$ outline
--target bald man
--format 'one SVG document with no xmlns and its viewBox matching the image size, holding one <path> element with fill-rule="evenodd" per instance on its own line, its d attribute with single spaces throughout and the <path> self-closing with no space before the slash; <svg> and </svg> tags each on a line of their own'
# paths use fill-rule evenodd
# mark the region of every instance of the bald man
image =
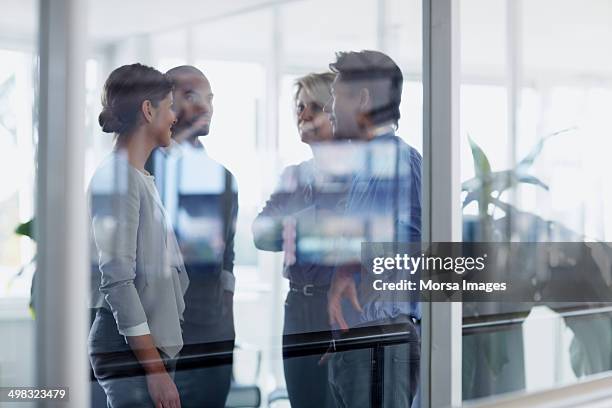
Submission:
<svg viewBox="0 0 612 408">
<path fill-rule="evenodd" d="M 179 66 L 166 72 L 174 84 L 173 93 L 177 122 L 173 129 L 173 147 L 165 152 L 156 152 L 154 165 L 158 187 L 168 214 L 172 219 L 190 281 L 190 286 L 185 296 L 185 307 L 183 329 L 184 347 L 177 367 L 176 382 L 181 398 L 182 407 L 224 407 L 229 390 L 232 372 L 232 351 L 234 346 L 233 297 L 235 282 L 233 273 L 234 255 L 234 238 L 238 204 L 236 183 L 232 174 L 223 166 L 209 157 L 199 138 L 209 134 L 213 110 L 213 94 L 209 81 L 201 71 L 191 66 Z M 218 357 L 210 358 L 211 352 Z"/>
</svg>

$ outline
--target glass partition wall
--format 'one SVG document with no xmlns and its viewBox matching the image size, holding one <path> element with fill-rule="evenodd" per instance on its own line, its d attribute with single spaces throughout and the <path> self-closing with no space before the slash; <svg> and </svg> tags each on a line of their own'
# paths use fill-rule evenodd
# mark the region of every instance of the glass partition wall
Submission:
<svg viewBox="0 0 612 408">
<path fill-rule="evenodd" d="M 197 405 L 199 397 L 233 406 L 363 406 L 455 406 L 483 398 L 559 387 L 610 370 L 610 306 L 600 292 L 583 294 L 581 302 L 557 302 L 548 297 L 560 284 L 550 261 L 533 269 L 520 302 L 422 302 L 417 313 L 411 300 L 373 299 L 354 278 L 358 306 L 350 305 L 350 284 L 333 310 L 334 287 L 344 275 L 352 276 L 364 242 L 449 241 L 504 243 L 589 243 L 587 254 L 596 272 L 582 279 L 609 288 L 606 136 L 612 126 L 605 112 L 611 99 L 607 39 L 612 35 L 607 1 L 433 0 L 288 1 L 182 2 L 62 2 L 66 14 L 44 6 L 37 21 L 37 3 L 5 1 L 0 34 L 0 164 L 4 177 L 0 187 L 0 322 L 5 346 L 0 354 L 0 387 L 50 386 L 49 378 L 86 379 L 89 388 L 70 391 L 72 405 L 88 399 L 95 408 L 120 395 L 137 404 L 160 393 Z M 349 107 L 380 103 L 376 77 L 351 78 L 340 63 L 331 74 L 330 63 L 339 63 L 337 52 L 375 50 L 386 54 L 401 71 L 401 104 L 391 117 L 367 125 Z M 86 305 L 88 339 L 77 335 L 81 314 L 69 312 L 77 301 Z M 376 144 L 341 131 L 351 117 Z M 361 53 L 356 64 L 382 64 L 386 62 Z M 56 238 L 88 234 L 72 247 Z M 417 223 L 415 197 L 420 195 L 422 219 Z M 60 371 L 53 372 L 53 361 L 68 361 Z M 81 211 L 88 213 L 75 222 L 63 222 Z M 40 30 L 44 52 L 38 53 L 36 37 Z M 78 34 L 88 41 L 62 42 Z M 40 216 L 39 231 L 27 222 Z M 81 359 L 64 350 L 85 350 Z M 175 372 L 171 384 L 161 374 Z M 32 279 L 35 269 L 46 277 Z"/>
<path fill-rule="evenodd" d="M 327 352 L 332 344 L 326 300 L 334 270 L 341 262 L 333 259 L 335 248 L 343 248 L 350 260 L 359 254 L 361 240 L 394 240 L 391 202 L 380 209 L 346 210 L 352 174 L 365 173 L 389 185 L 398 177 L 392 163 L 398 143 L 420 160 L 422 148 L 421 1 L 315 1 L 271 3 L 252 1 L 230 6 L 212 3 L 210 9 L 179 1 L 170 11 L 161 3 L 149 8 L 143 20 L 140 9 L 127 7 L 109 30 L 100 23 L 116 11 L 112 5 L 92 4 L 89 11 L 91 46 L 87 66 L 87 120 L 86 175 L 90 197 L 92 271 L 119 326 L 117 342 L 134 327 L 121 327 L 121 302 L 128 294 L 118 294 L 119 281 L 104 281 L 111 274 L 109 254 L 122 255 L 117 243 L 136 233 L 137 243 L 146 237 L 128 229 L 130 206 L 124 207 L 131 190 L 154 185 L 159 195 L 153 215 L 169 236 L 163 248 L 175 242 L 186 269 L 167 276 L 180 291 L 186 290 L 182 276 L 190 278 L 182 304 L 165 307 L 184 311 L 182 360 L 176 368 L 175 381 L 184 404 L 198 404 L 199 398 L 226 399 L 229 406 L 305 406 L 353 402 L 330 388 L 329 366 L 338 359 Z M 365 148 L 362 142 L 332 141 L 332 126 L 324 109 L 332 109 L 332 73 L 328 64 L 335 63 L 337 51 L 380 50 L 389 56 L 403 76 L 396 137 L 376 148 Z M 168 73 L 172 80 L 176 120 L 171 147 L 157 146 L 140 172 L 135 172 L 127 141 L 99 127 L 100 97 L 106 92 L 108 108 L 119 110 L 120 93 L 113 96 L 106 80 L 117 67 L 138 62 Z M 390 392 L 405 394 L 406 402 L 413 399 L 417 388 L 418 364 L 412 367 L 413 376 L 392 389 L 382 385 L 383 373 L 372 376 L 368 365 L 375 360 L 371 350 L 381 336 L 368 332 L 343 341 L 350 345 L 345 358 L 356 357 L 366 388 L 349 390 L 376 407 L 376 382 L 391 404 L 396 397 Z M 114 317 L 104 310 L 92 316 L 93 324 L 89 340 L 95 375 L 113 346 L 126 353 L 126 344 L 106 344 Z M 289 220 L 295 221 L 295 261 L 291 262 L 283 238 Z M 139 283 L 140 263 L 137 254 L 135 289 L 139 294 L 155 285 L 150 277 Z M 398 354 L 386 363 L 390 370 L 408 366 L 408 355 Z M 104 403 L 104 392 L 92 381 L 93 404 Z M 385 329 L 396 336 L 388 347 L 407 344 L 400 330 Z M 347 390 L 346 375 L 337 372 L 336 389 Z M 172 254 L 165 254 L 155 262 L 176 262 Z M 392 385 L 396 375 L 388 372 L 384 381 Z M 147 333 L 145 327 L 136 325 L 136 333 Z M 155 330 L 148 321 L 148 328 L 155 339 Z M 197 129 L 195 120 L 202 120 L 203 126 Z M 383 123 L 392 132 L 391 120 Z M 169 11 L 176 17 L 165 20 Z"/>
<path fill-rule="evenodd" d="M 31 386 L 35 385 L 34 325 L 30 300 L 31 279 L 34 273 L 36 247 L 30 221 L 35 211 L 36 161 L 38 102 L 38 57 L 37 22 L 38 6 L 36 1 L 11 2 L 15 14 L 1 16 L 0 42 L 0 163 L 0 253 L 0 329 L 2 333 L 0 359 L 0 386 Z M 4 1 L 1 8 L 7 8 Z"/>
<path fill-rule="evenodd" d="M 609 234 L 606 211 L 607 189 L 605 180 L 609 161 L 602 156 L 607 149 L 611 123 L 607 111 L 610 95 L 610 58 L 598 52 L 610 36 L 610 7 L 606 2 L 492 1 L 465 0 L 461 2 L 462 37 L 461 42 L 462 73 L 461 86 L 461 175 L 463 194 L 463 240 L 525 243 L 560 242 L 571 243 L 590 242 L 588 257 L 598 263 L 607 262 Z M 530 271 L 527 302 L 507 304 L 503 310 L 496 305 L 463 303 L 463 400 L 469 400 L 511 392 L 536 391 L 573 383 L 594 374 L 609 371 L 609 303 L 595 291 L 581 294 L 586 302 L 551 302 L 561 277 L 551 261 Z M 602 264 L 590 275 L 588 270 L 574 270 L 582 282 L 600 282 L 599 287 L 609 286 L 609 266 Z M 471 202 L 474 191 L 469 179 L 496 184 L 480 199 Z M 552 10 L 555 18 L 545 18 Z M 575 286 L 576 295 L 583 290 Z"/>
</svg>

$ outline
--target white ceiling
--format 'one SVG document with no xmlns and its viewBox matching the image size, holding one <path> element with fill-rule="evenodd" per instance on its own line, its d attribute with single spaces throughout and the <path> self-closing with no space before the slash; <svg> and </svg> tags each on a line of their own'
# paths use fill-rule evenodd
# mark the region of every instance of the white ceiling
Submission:
<svg viewBox="0 0 612 408">
<path fill-rule="evenodd" d="M 282 43 L 287 64 L 292 65 L 331 60 L 334 50 L 372 48 L 377 46 L 376 16 L 377 0 L 105 0 L 89 0 L 89 25 L 91 38 L 95 45 L 119 41 L 138 33 L 162 33 L 194 23 L 201 23 L 191 39 L 197 52 L 204 54 L 213 50 L 246 58 L 269 51 L 273 47 L 270 5 L 282 4 L 279 16 L 282 26 Z M 522 62 L 527 74 L 544 76 L 553 73 L 610 78 L 612 73 L 612 0 L 522 0 L 521 40 Z M 506 58 L 506 31 L 507 0 L 461 0 L 461 51 L 463 72 L 472 73 L 504 73 Z M 386 0 L 388 13 L 387 48 L 391 54 L 412 69 L 420 66 L 421 46 L 421 0 Z M 0 47 L 8 41 L 33 41 L 37 25 L 35 0 L 0 0 Z M 176 44 L 177 50 L 185 44 Z M 246 9 L 254 12 L 240 13 Z"/>
<path fill-rule="evenodd" d="M 88 0 L 90 35 L 95 42 L 104 42 L 111 41 L 136 34 L 159 31 L 164 29 L 183 26 L 189 23 L 222 17 L 246 10 L 254 10 L 275 4 L 290 3 L 297 0 L 180 0 L 176 1 L 162 0 Z M 0 0 L 0 37 L 23 39 L 28 38 L 33 38 L 37 25 L 37 18 L 38 0 Z"/>
<path fill-rule="evenodd" d="M 181 0 L 177 1 L 161 0 L 89 0 L 90 12 L 90 28 L 92 37 L 98 41 L 105 41 L 117 39 L 133 34 L 161 31 L 168 29 L 184 27 L 190 23 L 211 21 L 252 10 L 266 9 L 276 4 L 290 3 L 297 0 Z"/>
</svg>

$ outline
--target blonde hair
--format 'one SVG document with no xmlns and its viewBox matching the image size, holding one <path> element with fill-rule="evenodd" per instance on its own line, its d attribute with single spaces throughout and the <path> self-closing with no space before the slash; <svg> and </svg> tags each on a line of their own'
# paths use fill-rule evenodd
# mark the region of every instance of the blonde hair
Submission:
<svg viewBox="0 0 612 408">
<path fill-rule="evenodd" d="M 299 78 L 295 81 L 296 91 L 294 97 L 295 106 L 297 103 L 300 91 L 304 90 L 312 100 L 324 107 L 331 99 L 331 85 L 335 78 L 336 74 L 332 72 L 325 72 L 323 73 L 311 73 L 305 76 Z"/>
</svg>

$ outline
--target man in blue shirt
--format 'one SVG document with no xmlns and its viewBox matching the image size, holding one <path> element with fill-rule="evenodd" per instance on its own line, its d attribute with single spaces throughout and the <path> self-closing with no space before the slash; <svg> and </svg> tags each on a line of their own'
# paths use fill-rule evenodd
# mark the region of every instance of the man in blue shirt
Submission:
<svg viewBox="0 0 612 408">
<path fill-rule="evenodd" d="M 325 108 L 330 115 L 336 140 L 344 140 L 364 150 L 365 165 L 356 172 L 347 200 L 346 215 L 360 220 L 371 230 L 373 224 L 388 225 L 387 235 L 382 234 L 386 241 L 419 243 L 421 238 L 421 155 L 394 134 L 398 124 L 403 78 L 401 71 L 394 61 L 385 54 L 374 51 L 337 53 L 337 61 L 329 66 L 337 75 L 332 87 L 333 101 Z M 377 388 L 379 396 L 373 398 L 376 383 L 381 380 L 372 374 L 372 349 L 366 348 L 334 353 L 329 361 L 330 381 L 336 404 L 340 407 L 373 407 L 382 399 L 384 407 L 411 407 L 418 385 L 420 343 L 418 323 L 421 317 L 419 303 L 406 292 L 375 291 L 367 287 L 368 280 L 361 273 L 361 264 L 341 264 L 335 270 L 328 298 L 328 311 L 331 323 L 346 337 L 359 328 L 374 329 L 373 333 L 387 333 L 391 326 L 408 332 L 408 340 L 400 344 L 384 347 L 384 358 L 376 363 L 384 365 L 382 389 Z M 387 279 L 392 282 L 401 279 L 399 275 L 390 275 Z M 377 235 L 366 233 L 366 240 Z"/>
</svg>

